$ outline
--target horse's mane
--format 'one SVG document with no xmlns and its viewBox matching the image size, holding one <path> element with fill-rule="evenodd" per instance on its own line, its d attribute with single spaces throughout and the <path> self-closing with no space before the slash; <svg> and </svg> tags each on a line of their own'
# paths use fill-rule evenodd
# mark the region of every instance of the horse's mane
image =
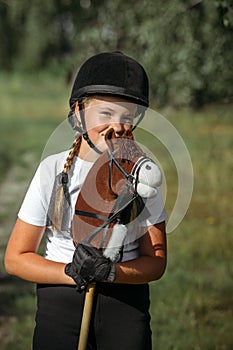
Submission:
<svg viewBox="0 0 233 350">
<path fill-rule="evenodd" d="M 110 150 L 111 151 L 113 151 L 118 147 L 119 150 L 117 156 L 120 160 L 124 161 L 126 160 L 131 161 L 137 158 L 138 158 L 144 154 L 142 150 L 134 140 L 133 134 L 130 132 L 128 132 L 122 135 L 121 138 L 116 138 L 115 134 L 113 130 L 110 130 L 106 135 L 106 143 L 107 143 Z"/>
</svg>

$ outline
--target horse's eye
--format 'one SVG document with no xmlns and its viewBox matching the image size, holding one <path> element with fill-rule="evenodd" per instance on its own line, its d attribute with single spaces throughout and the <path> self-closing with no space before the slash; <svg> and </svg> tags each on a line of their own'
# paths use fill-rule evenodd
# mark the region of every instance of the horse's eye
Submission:
<svg viewBox="0 0 233 350">
<path fill-rule="evenodd" d="M 147 164 L 146 167 L 147 170 L 151 170 L 151 166 Z"/>
</svg>

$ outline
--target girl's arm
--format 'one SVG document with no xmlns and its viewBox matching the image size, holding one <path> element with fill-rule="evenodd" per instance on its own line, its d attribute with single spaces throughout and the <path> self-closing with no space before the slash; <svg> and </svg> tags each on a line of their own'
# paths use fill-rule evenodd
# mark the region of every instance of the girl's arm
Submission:
<svg viewBox="0 0 233 350">
<path fill-rule="evenodd" d="M 118 263 L 116 265 L 116 276 L 115 283 L 127 283 L 136 284 L 147 283 L 158 279 L 162 276 L 165 271 L 166 267 L 166 243 L 165 222 L 163 222 L 149 227 L 147 233 L 140 238 L 140 257 L 136 259 L 129 261 Z"/>
<path fill-rule="evenodd" d="M 65 263 L 54 262 L 43 257 L 38 254 L 37 253 L 42 237 L 44 233 L 45 227 L 31 225 L 18 218 L 13 230 L 8 243 L 5 255 L 5 267 L 8 273 L 29 281 L 38 283 L 55 284 L 75 284 L 72 278 L 71 278 L 64 273 Z"/>
<path fill-rule="evenodd" d="M 64 273 L 65 263 L 54 262 L 36 254 L 44 232 L 45 227 L 35 226 L 18 219 L 13 230 L 7 246 L 5 257 L 5 266 L 8 273 L 29 281 L 38 283 L 59 284 L 76 284 L 72 279 Z M 146 283 L 160 278 L 164 273 L 166 266 L 166 246 L 165 223 L 161 223 L 149 227 L 147 232 L 140 240 L 140 257 L 133 260 L 116 264 L 116 278 L 115 282 L 120 283 L 130 283 L 135 284 Z"/>
</svg>

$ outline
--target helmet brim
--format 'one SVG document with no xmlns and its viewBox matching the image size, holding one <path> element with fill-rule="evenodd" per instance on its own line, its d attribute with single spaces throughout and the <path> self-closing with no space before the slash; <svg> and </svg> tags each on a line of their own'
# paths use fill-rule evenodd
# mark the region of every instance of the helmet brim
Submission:
<svg viewBox="0 0 233 350">
<path fill-rule="evenodd" d="M 142 96 L 143 97 L 139 98 L 135 96 L 137 94 L 132 90 L 131 92 L 129 89 L 125 89 L 120 87 L 109 85 L 90 85 L 79 89 L 76 93 L 75 98 L 70 98 L 70 103 L 71 107 L 80 98 L 89 96 L 94 95 L 112 95 L 122 97 L 140 105 L 147 107 L 149 106 L 149 102 L 147 98 Z"/>
</svg>

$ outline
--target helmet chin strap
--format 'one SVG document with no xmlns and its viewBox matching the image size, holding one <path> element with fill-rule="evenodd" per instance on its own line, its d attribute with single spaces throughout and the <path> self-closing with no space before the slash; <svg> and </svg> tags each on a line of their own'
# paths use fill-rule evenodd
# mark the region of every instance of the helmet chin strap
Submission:
<svg viewBox="0 0 233 350">
<path fill-rule="evenodd" d="M 133 132 L 142 120 L 144 118 L 145 114 L 145 110 L 143 110 L 140 115 L 136 123 L 133 127 L 131 131 L 132 132 Z"/>
<path fill-rule="evenodd" d="M 96 151 L 98 154 L 102 154 L 103 152 L 98 149 L 93 143 L 90 139 L 86 129 L 86 125 L 84 113 L 83 106 L 81 102 L 79 101 L 78 103 L 80 116 L 81 120 L 82 129 L 81 130 L 82 135 L 84 139 L 92 149 Z"/>
</svg>

